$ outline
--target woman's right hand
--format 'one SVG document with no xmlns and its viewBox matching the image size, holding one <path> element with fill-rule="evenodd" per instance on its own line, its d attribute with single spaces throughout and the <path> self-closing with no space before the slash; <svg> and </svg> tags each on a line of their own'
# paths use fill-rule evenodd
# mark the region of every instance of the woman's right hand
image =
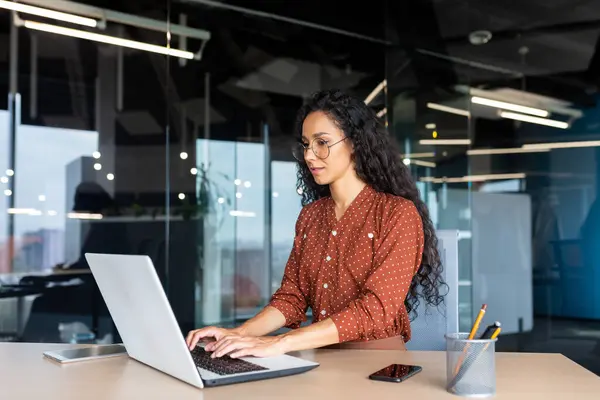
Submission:
<svg viewBox="0 0 600 400">
<path fill-rule="evenodd" d="M 210 338 L 213 340 L 205 346 L 205 351 L 210 351 L 211 344 L 215 343 L 225 337 L 232 336 L 243 336 L 240 330 L 236 328 L 231 329 L 221 328 L 213 326 L 210 326 L 199 329 L 193 330 L 189 332 L 186 338 L 186 342 L 190 350 L 194 349 L 199 341 L 206 338 Z"/>
</svg>

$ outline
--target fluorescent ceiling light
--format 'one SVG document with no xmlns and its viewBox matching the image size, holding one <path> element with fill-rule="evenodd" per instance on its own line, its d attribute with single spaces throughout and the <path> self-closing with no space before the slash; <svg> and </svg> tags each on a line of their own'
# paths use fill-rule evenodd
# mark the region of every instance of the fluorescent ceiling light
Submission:
<svg viewBox="0 0 600 400">
<path fill-rule="evenodd" d="M 470 145 L 472 140 L 468 139 L 424 139 L 419 141 L 419 144 L 424 145 Z"/>
<path fill-rule="evenodd" d="M 436 163 L 427 161 L 424 161 L 416 159 L 405 158 L 403 161 L 405 165 L 411 165 L 411 164 L 425 167 L 434 168 L 436 167 Z"/>
<path fill-rule="evenodd" d="M 454 114 L 463 116 L 470 117 L 470 112 L 466 110 L 456 108 L 443 105 L 435 103 L 427 103 L 428 108 L 436 110 Z"/>
<path fill-rule="evenodd" d="M 471 156 L 480 155 L 510 154 L 519 153 L 529 153 L 548 152 L 550 149 L 540 148 L 526 148 L 522 147 L 520 148 L 508 148 L 486 149 L 471 149 L 467 150 L 467 154 Z"/>
<path fill-rule="evenodd" d="M 384 80 L 377 85 L 373 91 L 369 94 L 365 100 L 365 104 L 369 104 L 386 86 L 387 88 L 387 80 L 384 79 Z"/>
<path fill-rule="evenodd" d="M 30 29 L 47 32 L 83 39 L 140 50 L 166 55 L 188 59 L 193 59 L 194 55 L 192 52 L 169 48 L 161 46 L 110 36 L 104 35 L 47 24 L 30 21 L 23 21 L 23 26 Z"/>
<path fill-rule="evenodd" d="M 8 214 L 17 215 L 26 215 L 37 216 L 42 214 L 43 213 L 39 210 L 30 208 L 8 208 L 7 212 Z"/>
<path fill-rule="evenodd" d="M 232 210 L 229 212 L 230 216 L 237 217 L 255 217 L 256 215 L 256 213 L 252 212 L 236 210 Z"/>
<path fill-rule="evenodd" d="M 428 129 L 436 129 L 436 124 L 434 123 L 429 123 L 425 125 L 425 128 Z"/>
<path fill-rule="evenodd" d="M 509 173 L 505 174 L 499 174 L 477 175 L 458 177 L 444 177 L 440 178 L 428 177 L 424 177 L 420 179 L 422 182 L 441 183 L 452 183 L 475 182 L 479 182 L 493 180 L 523 179 L 526 177 L 526 173 Z"/>
<path fill-rule="evenodd" d="M 17 3 L 10 1 L 0 0 L 0 8 L 39 16 L 76 24 L 92 27 L 96 27 L 98 22 L 94 19 L 56 11 L 28 5 Z"/>
<path fill-rule="evenodd" d="M 387 108 L 384 108 L 377 113 L 377 117 L 381 118 L 382 117 L 387 113 Z"/>
<path fill-rule="evenodd" d="M 435 157 L 435 153 L 433 152 L 428 152 L 424 153 L 409 153 L 401 155 L 402 158 L 428 158 Z"/>
<path fill-rule="evenodd" d="M 474 96 L 471 99 L 472 102 L 476 104 L 508 110 L 529 114 L 541 117 L 546 117 L 550 114 L 548 111 L 536 108 L 511 103 Z"/>
<path fill-rule="evenodd" d="M 71 212 L 67 214 L 67 217 L 71 219 L 94 220 L 98 220 L 103 219 L 103 215 L 98 213 L 72 212 Z"/>
<path fill-rule="evenodd" d="M 457 89 L 461 92 L 473 96 L 487 99 L 494 98 L 509 104 L 517 104 L 523 100 L 530 99 L 533 103 L 538 105 L 542 110 L 546 110 L 550 113 L 554 113 L 567 115 L 573 118 L 580 118 L 583 113 L 579 110 L 570 108 L 571 104 L 565 101 L 550 97 L 537 95 L 526 91 L 518 90 L 505 87 L 492 90 L 484 90 L 466 86 L 458 86 Z"/>
<path fill-rule="evenodd" d="M 541 151 L 546 150 L 564 148 L 571 148 L 594 147 L 600 147 L 600 141 L 575 141 L 573 142 L 564 142 L 544 143 L 540 143 L 526 144 L 521 147 L 524 149 L 528 149 Z"/>
<path fill-rule="evenodd" d="M 506 118 L 510 119 L 542 125 L 558 128 L 565 129 L 569 128 L 569 124 L 566 122 L 536 117 L 521 114 L 510 112 L 501 112 L 499 114 L 502 118 Z"/>
</svg>

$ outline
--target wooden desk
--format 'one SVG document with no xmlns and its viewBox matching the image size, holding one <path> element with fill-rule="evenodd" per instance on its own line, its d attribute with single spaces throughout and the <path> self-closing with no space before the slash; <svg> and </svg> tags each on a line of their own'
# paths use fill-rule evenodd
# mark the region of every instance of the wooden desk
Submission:
<svg viewBox="0 0 600 400">
<path fill-rule="evenodd" d="M 409 399 L 428 400 L 459 399 L 444 390 L 445 376 L 445 352 L 400 352 L 369 350 L 323 350 L 303 352 L 298 355 L 321 362 L 318 368 L 300 375 L 212 388 L 198 389 L 125 357 L 86 362 L 62 366 L 44 358 L 41 352 L 51 349 L 65 348 L 69 345 L 59 345 L 16 343 L 0 343 L 0 378 L 2 382 L 2 398 L 10 399 L 79 400 L 158 399 L 199 400 L 242 399 L 312 399 Z M 549 400 L 558 399 L 597 400 L 600 393 L 600 378 L 561 355 L 553 354 L 497 353 L 497 399 L 531 399 Z M 423 365 L 423 372 L 403 383 L 390 383 L 367 380 L 368 374 L 395 362 Z"/>
</svg>

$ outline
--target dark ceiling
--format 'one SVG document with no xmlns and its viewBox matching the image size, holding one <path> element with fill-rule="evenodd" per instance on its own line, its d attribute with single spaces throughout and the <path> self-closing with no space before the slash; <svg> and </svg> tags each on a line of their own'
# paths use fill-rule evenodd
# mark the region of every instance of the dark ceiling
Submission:
<svg viewBox="0 0 600 400">
<path fill-rule="evenodd" d="M 223 2 L 228 7 L 218 7 L 210 0 L 148 0 L 119 3 L 107 0 L 83 0 L 79 2 L 165 21 L 178 22 L 180 13 L 187 15 L 187 25 L 209 31 L 212 36 L 200 61 L 189 61 L 183 66 L 176 60 L 138 52 L 125 52 L 123 79 L 124 106 L 120 114 L 119 137 L 122 144 L 160 143 L 155 127 L 164 127 L 169 116 L 173 141 L 179 140 L 185 132 L 202 129 L 206 74 L 210 74 L 211 131 L 221 138 L 260 137 L 260 122 L 268 122 L 273 135 L 289 137 L 295 113 L 305 95 L 319 88 L 340 87 L 365 98 L 386 75 L 393 94 L 444 93 L 458 83 L 481 87 L 522 87 L 526 81 L 527 90 L 565 99 L 583 106 L 593 104 L 599 78 L 598 38 L 600 30 L 600 2 L 592 0 L 489 0 L 427 0 L 407 2 L 378 0 L 351 5 L 344 1 L 283 1 L 235 0 Z M 25 122 L 91 129 L 95 126 L 95 84 L 99 71 L 98 45 L 92 43 L 48 34 L 38 35 L 38 115 L 32 118 L 27 113 L 30 88 L 30 31 L 21 36 L 19 58 L 20 86 L 23 97 Z M 0 51 L 1 90 L 7 90 L 9 14 L 1 12 Z M 123 34 L 131 39 L 166 44 L 165 35 L 128 27 Z M 485 46 L 473 46 L 467 36 L 475 30 L 490 30 L 493 38 Z M 371 104 L 377 111 L 385 106 L 385 96 L 379 96 Z M 111 49 L 101 46 L 101 57 L 113 54 Z M 190 51 L 199 48 L 200 42 L 188 41 Z M 174 35 L 170 44 L 177 48 L 179 39 Z M 238 7 L 259 12 L 245 12 Z"/>
</svg>

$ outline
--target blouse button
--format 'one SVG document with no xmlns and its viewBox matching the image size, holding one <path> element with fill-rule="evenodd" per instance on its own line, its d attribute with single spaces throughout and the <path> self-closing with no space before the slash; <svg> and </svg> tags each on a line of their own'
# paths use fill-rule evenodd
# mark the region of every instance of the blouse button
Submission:
<svg viewBox="0 0 600 400">
<path fill-rule="evenodd" d="M 326 283 L 324 283 L 323 286 L 323 288 L 327 289 L 328 288 L 328 284 Z"/>
<path fill-rule="evenodd" d="M 328 255 L 326 258 L 327 261 L 330 261 L 331 259 L 330 255 L 329 257 Z"/>
<path fill-rule="evenodd" d="M 304 233 L 303 238 L 306 239 L 307 235 L 305 234 Z"/>
<path fill-rule="evenodd" d="M 332 233 L 333 236 L 336 236 L 337 235 L 337 231 L 335 230 L 333 230 Z"/>
<path fill-rule="evenodd" d="M 368 237 L 371 239 L 372 239 L 374 235 L 372 234 L 374 233 L 368 233 Z"/>
<path fill-rule="evenodd" d="M 326 310 L 322 310 L 321 313 L 323 315 L 327 314 L 326 313 Z"/>
</svg>

